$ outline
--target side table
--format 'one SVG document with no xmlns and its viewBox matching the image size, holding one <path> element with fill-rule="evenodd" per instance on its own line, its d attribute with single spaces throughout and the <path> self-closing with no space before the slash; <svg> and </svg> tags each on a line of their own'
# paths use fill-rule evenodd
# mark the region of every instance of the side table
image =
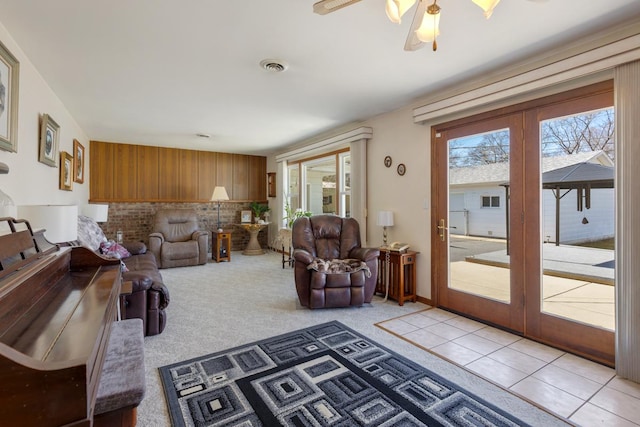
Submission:
<svg viewBox="0 0 640 427">
<path fill-rule="evenodd" d="M 231 231 L 225 231 L 219 232 L 214 230 L 212 233 L 212 261 L 214 258 L 216 262 L 225 261 L 231 262 Z"/>
<path fill-rule="evenodd" d="M 388 272 L 389 281 L 388 296 L 397 301 L 402 306 L 404 302 L 409 300 L 413 302 L 417 302 L 416 287 L 416 257 L 418 253 L 414 251 L 398 252 L 381 247 L 378 262 L 378 277 L 375 292 L 384 295 L 386 294 L 386 278 Z M 387 252 L 389 255 L 389 263 L 386 262 Z"/>
<path fill-rule="evenodd" d="M 257 237 L 259 232 L 270 224 L 264 223 L 260 224 L 256 223 L 242 223 L 237 225 L 242 228 L 248 232 L 250 236 L 249 242 L 243 251 L 243 255 L 262 255 L 265 253 L 260 244 Z"/>
</svg>

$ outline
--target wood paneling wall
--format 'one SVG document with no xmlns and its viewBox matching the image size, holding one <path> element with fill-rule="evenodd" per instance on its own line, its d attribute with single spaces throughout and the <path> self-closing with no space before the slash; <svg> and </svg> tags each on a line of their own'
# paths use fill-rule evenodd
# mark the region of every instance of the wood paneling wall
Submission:
<svg viewBox="0 0 640 427">
<path fill-rule="evenodd" d="M 96 141 L 91 141 L 89 155 L 90 202 L 208 202 L 215 186 L 224 186 L 231 200 L 238 201 L 266 201 L 266 157 L 236 154 L 144 146 Z"/>
</svg>

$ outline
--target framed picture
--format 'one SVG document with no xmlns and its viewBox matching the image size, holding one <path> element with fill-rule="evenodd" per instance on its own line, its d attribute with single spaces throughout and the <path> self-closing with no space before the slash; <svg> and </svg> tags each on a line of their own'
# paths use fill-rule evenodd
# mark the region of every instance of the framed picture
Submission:
<svg viewBox="0 0 640 427">
<path fill-rule="evenodd" d="M 17 152 L 17 139 L 18 109 L 19 63 L 16 59 L 0 41 L 0 149 L 12 152 Z"/>
<path fill-rule="evenodd" d="M 47 114 L 43 114 L 41 122 L 40 133 L 40 139 L 39 160 L 40 162 L 52 167 L 57 167 L 58 144 L 59 134 L 59 125 Z"/>
<path fill-rule="evenodd" d="M 250 210 L 242 210 L 241 213 L 241 223 L 251 223 L 252 221 L 252 211 Z"/>
<path fill-rule="evenodd" d="M 60 183 L 59 187 L 62 190 L 72 191 L 73 161 L 73 157 L 68 153 L 64 151 L 60 153 Z"/>
<path fill-rule="evenodd" d="M 73 157 L 73 167 L 74 175 L 73 180 L 80 184 L 84 182 L 84 147 L 78 140 L 74 139 L 73 142 L 73 148 L 74 152 Z"/>
</svg>

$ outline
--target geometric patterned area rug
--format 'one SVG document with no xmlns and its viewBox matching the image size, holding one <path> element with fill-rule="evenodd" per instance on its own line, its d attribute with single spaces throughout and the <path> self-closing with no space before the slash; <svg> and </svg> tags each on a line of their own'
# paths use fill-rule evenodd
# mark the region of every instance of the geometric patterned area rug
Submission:
<svg viewBox="0 0 640 427">
<path fill-rule="evenodd" d="M 430 426 L 520 426 L 528 425 L 439 376 L 367 338 L 338 322 L 334 321 L 281 335 L 231 349 L 159 368 L 173 425 L 180 426 Z"/>
</svg>

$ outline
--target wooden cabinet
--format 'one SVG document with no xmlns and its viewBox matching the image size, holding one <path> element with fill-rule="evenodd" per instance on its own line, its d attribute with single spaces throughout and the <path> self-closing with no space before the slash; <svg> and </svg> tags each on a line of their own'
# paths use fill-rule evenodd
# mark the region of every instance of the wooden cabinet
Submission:
<svg viewBox="0 0 640 427">
<path fill-rule="evenodd" d="M 417 252 L 413 251 L 409 251 L 402 253 L 381 248 L 378 263 L 378 277 L 376 287 L 376 293 L 387 295 L 387 274 L 389 283 L 388 288 L 388 297 L 396 300 L 402 306 L 407 299 L 415 303 L 417 299 L 416 290 L 416 260 Z"/>
<path fill-rule="evenodd" d="M 114 148 L 114 152 L 115 160 L 113 166 L 114 194 L 115 198 L 122 200 L 136 200 L 137 194 L 137 175 L 135 172 L 137 169 L 137 153 L 138 146 L 126 144 L 117 144 Z"/>
<path fill-rule="evenodd" d="M 249 200 L 249 160 L 248 156 L 233 154 L 233 194 L 232 198 L 236 200 Z"/>
<path fill-rule="evenodd" d="M 175 201 L 179 200 L 179 169 L 180 159 L 178 150 L 169 148 L 159 148 L 159 160 L 158 164 L 159 172 L 159 199 L 162 201 Z"/>
<path fill-rule="evenodd" d="M 137 200 L 159 200 L 159 183 L 158 164 L 159 158 L 158 147 L 146 146 L 138 146 L 137 179 Z"/>
<path fill-rule="evenodd" d="M 115 161 L 114 154 L 114 144 L 96 142 L 92 141 L 90 144 L 89 155 L 89 166 L 90 190 L 91 200 L 98 201 L 109 201 L 114 197 L 113 170 Z"/>
<path fill-rule="evenodd" d="M 216 262 L 225 261 L 231 262 L 231 232 L 227 231 L 220 232 L 214 231 L 212 233 L 212 260 L 215 260 Z"/>
<path fill-rule="evenodd" d="M 267 200 L 265 177 L 266 175 L 266 163 L 261 156 L 248 156 L 248 163 L 249 175 L 248 184 L 248 200 Z"/>
<path fill-rule="evenodd" d="M 89 158 L 90 202 L 208 202 L 215 186 L 224 186 L 232 201 L 258 201 L 262 202 L 266 200 L 266 157 L 147 146 L 90 141 Z"/>
<path fill-rule="evenodd" d="M 198 151 L 198 189 L 197 200 L 204 201 L 209 201 L 213 193 L 216 184 L 217 158 L 217 153 L 211 152 Z"/>
<path fill-rule="evenodd" d="M 198 169 L 199 165 L 198 158 L 198 152 L 193 150 L 177 150 L 179 153 L 179 200 L 198 200 Z"/>
</svg>

